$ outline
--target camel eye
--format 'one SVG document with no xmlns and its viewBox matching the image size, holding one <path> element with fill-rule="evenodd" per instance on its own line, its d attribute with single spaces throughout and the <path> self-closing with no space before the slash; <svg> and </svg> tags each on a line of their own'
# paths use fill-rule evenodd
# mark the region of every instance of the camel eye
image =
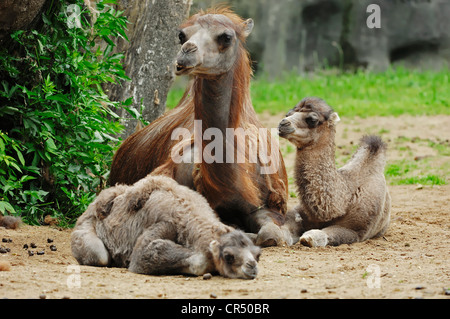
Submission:
<svg viewBox="0 0 450 319">
<path fill-rule="evenodd" d="M 228 265 L 232 265 L 234 262 L 234 255 L 229 253 L 228 253 L 224 255 L 224 259 L 225 261 Z"/>
<path fill-rule="evenodd" d="M 182 31 L 180 31 L 178 36 L 180 43 L 180 44 L 184 44 L 186 41 L 186 36 L 184 32 Z"/>
<path fill-rule="evenodd" d="M 218 37 L 218 42 L 223 45 L 225 46 L 229 46 L 230 45 L 232 40 L 232 36 L 230 34 L 224 33 Z"/>
<path fill-rule="evenodd" d="M 308 115 L 305 120 L 309 128 L 313 128 L 317 127 L 318 123 L 319 123 L 319 119 L 314 115 Z"/>
</svg>

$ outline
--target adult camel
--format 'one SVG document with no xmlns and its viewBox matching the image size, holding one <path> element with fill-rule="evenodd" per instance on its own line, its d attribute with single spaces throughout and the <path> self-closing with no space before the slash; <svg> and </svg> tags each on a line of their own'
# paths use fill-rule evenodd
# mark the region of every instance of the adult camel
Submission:
<svg viewBox="0 0 450 319">
<path fill-rule="evenodd" d="M 196 13 L 180 26 L 179 37 L 181 48 L 176 59 L 176 75 L 189 75 L 191 80 L 178 106 L 125 140 L 114 157 L 110 175 L 110 185 L 123 184 L 130 185 L 149 174 L 170 176 L 178 182 L 201 193 L 224 222 L 234 225 L 248 232 L 257 234 L 256 244 L 263 246 L 291 243 L 291 235 L 280 227 L 284 222 L 287 203 L 288 183 L 285 167 L 277 142 L 258 120 L 251 101 L 250 92 L 250 82 L 252 75 L 251 63 L 248 52 L 244 47 L 246 39 L 253 29 L 253 19 L 244 20 L 226 7 L 218 7 Z M 200 154 L 200 159 L 192 154 Z"/>
</svg>

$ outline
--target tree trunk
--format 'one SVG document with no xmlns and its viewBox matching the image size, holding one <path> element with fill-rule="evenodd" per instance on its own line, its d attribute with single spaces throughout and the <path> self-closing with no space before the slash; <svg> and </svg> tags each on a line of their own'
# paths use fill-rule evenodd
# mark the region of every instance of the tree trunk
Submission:
<svg viewBox="0 0 450 319">
<path fill-rule="evenodd" d="M 133 107 L 140 112 L 144 107 L 143 117 L 146 121 L 151 122 L 160 116 L 165 110 L 167 94 L 174 79 L 174 59 L 178 50 L 177 28 L 188 15 L 192 0 L 118 0 L 119 9 L 125 11 L 123 15 L 128 18 L 129 22 L 127 34 L 129 42 L 120 38 L 117 43 L 117 52 L 125 52 L 124 65 L 127 76 L 132 79 L 119 85 L 109 86 L 108 94 L 111 100 L 122 101 L 133 96 Z M 128 119 L 124 121 L 125 131 L 122 137 L 125 138 L 134 132 L 136 128 L 137 121 L 132 119 L 125 110 L 121 110 L 119 115 Z"/>
<path fill-rule="evenodd" d="M 46 0 L 2 0 L 0 3 L 0 45 L 8 47 L 10 40 L 10 34 L 15 31 L 30 28 L 35 24 L 36 20 L 41 19 L 41 13 Z"/>
</svg>

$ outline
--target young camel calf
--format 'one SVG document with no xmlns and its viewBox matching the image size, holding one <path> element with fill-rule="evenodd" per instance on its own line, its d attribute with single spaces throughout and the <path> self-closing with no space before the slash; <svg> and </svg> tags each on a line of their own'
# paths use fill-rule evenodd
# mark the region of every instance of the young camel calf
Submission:
<svg viewBox="0 0 450 319">
<path fill-rule="evenodd" d="M 81 265 L 126 267 L 131 271 L 136 273 L 160 275 L 165 274 L 186 274 L 199 275 L 216 271 L 226 277 L 234 278 L 253 279 L 257 274 L 257 262 L 261 251 L 245 234 L 222 223 L 202 195 L 184 186 L 167 177 L 150 175 L 131 186 L 119 185 L 102 191 L 79 219 L 71 236 L 72 253 Z"/>
<path fill-rule="evenodd" d="M 378 136 L 366 136 L 361 139 L 360 146 L 347 164 L 337 171 L 335 165 L 335 127 L 340 118 L 323 100 L 316 98 L 305 98 L 293 109 L 286 116 L 279 124 L 279 135 L 293 143 L 297 148 L 295 175 L 300 204 L 288 213 L 287 222 L 296 223 L 295 225 L 289 225 L 291 229 L 305 231 L 299 240 L 302 244 L 310 247 L 319 246 L 348 244 L 383 235 L 388 227 L 390 219 L 391 200 L 386 184 L 384 173 L 386 158 L 386 145 Z M 300 214 L 301 220 L 293 218 L 296 214 Z"/>
</svg>

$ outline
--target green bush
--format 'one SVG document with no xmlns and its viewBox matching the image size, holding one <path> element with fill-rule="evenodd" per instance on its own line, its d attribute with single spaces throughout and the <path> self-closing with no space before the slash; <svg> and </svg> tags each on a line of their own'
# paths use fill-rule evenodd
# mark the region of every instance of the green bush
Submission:
<svg viewBox="0 0 450 319">
<path fill-rule="evenodd" d="M 23 221 L 32 224 L 40 224 L 46 214 L 58 218 L 62 226 L 71 226 L 99 191 L 105 187 L 113 154 L 119 141 L 116 137 L 123 128 L 113 109 L 130 105 L 130 99 L 123 103 L 109 101 L 101 85 L 127 79 L 121 63 L 122 53 L 113 53 L 114 37 L 125 37 L 127 21 L 121 12 L 108 5 L 115 2 L 110 0 L 100 1 L 97 7 L 99 12 L 96 20 L 81 0 L 73 1 L 55 1 L 42 16 L 42 24 L 37 30 L 19 31 L 12 34 L 13 47 L 0 51 L 0 213 L 22 216 Z"/>
</svg>

